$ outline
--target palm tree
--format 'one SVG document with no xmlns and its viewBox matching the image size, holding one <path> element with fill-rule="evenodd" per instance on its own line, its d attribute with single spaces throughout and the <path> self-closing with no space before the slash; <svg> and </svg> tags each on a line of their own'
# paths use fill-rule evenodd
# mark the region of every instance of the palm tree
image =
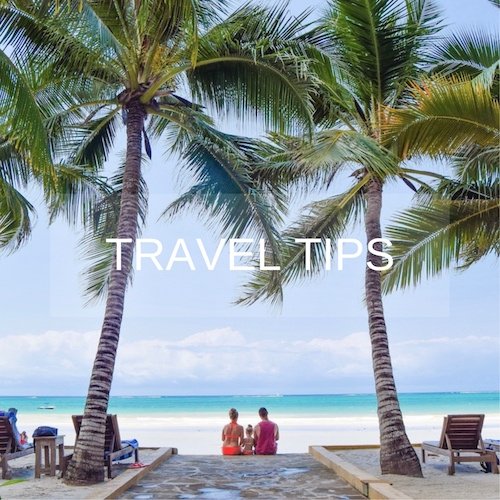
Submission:
<svg viewBox="0 0 500 500">
<path fill-rule="evenodd" d="M 279 182 L 309 190 L 315 187 L 328 187 L 345 170 L 351 171 L 350 177 L 354 178 L 345 192 L 308 205 L 300 219 L 285 231 L 279 272 L 256 274 L 240 302 L 248 304 L 260 298 L 281 299 L 282 284 L 311 276 L 324 270 L 331 254 L 330 241 L 335 242 L 354 224 L 363 220 L 367 243 L 375 241 L 374 250 L 382 251 L 380 218 L 383 187 L 387 180 L 401 179 L 414 190 L 414 184 L 422 183 L 418 174 L 424 173 L 408 167 L 401 162 L 405 159 L 383 134 L 391 109 L 404 109 L 412 102 L 411 83 L 422 77 L 427 54 L 440 20 L 433 1 L 410 0 L 405 2 L 390 0 L 332 0 L 319 28 L 311 36 L 316 42 L 317 52 L 311 55 L 315 61 L 313 69 L 321 87 L 317 96 L 315 117 L 321 127 L 310 144 L 299 139 L 273 137 L 275 144 L 268 146 L 269 167 L 263 167 L 262 175 Z M 380 463 L 382 472 L 422 477 L 420 463 L 407 437 L 394 380 L 383 308 L 380 271 L 385 265 L 381 255 L 366 251 L 365 298 L 368 316 L 380 432 Z M 322 244 L 311 245 L 309 270 L 304 264 L 306 245 L 295 242 L 295 238 L 318 238 Z"/>
<path fill-rule="evenodd" d="M 21 59 L 36 61 L 44 71 L 51 71 L 55 82 L 49 101 L 62 103 L 63 109 L 54 109 L 47 126 L 53 135 L 55 155 L 72 165 L 91 165 L 98 171 L 107 157 L 121 122 L 126 126 L 126 153 L 123 167 L 112 181 L 117 189 L 99 204 L 92 217 L 94 235 L 85 239 L 93 252 L 89 291 L 107 295 L 105 314 L 89 387 L 80 434 L 65 480 L 74 484 L 86 484 L 104 480 L 102 463 L 105 422 L 122 319 L 126 288 L 131 276 L 133 250 L 146 206 L 147 196 L 141 174 L 143 150 L 151 157 L 150 134 L 167 135 L 172 141 L 170 147 L 180 152 L 184 167 L 197 183 L 184 201 L 197 199 L 207 214 L 219 220 L 223 229 L 235 237 L 248 230 L 266 234 L 269 241 L 275 240 L 277 214 L 270 209 L 275 195 L 270 189 L 261 189 L 251 166 L 256 154 L 252 141 L 218 132 L 198 104 L 180 95 L 190 87 L 196 100 L 203 99 L 219 112 L 233 109 L 240 113 L 252 107 L 267 126 L 284 131 L 310 123 L 310 84 L 304 79 L 304 43 L 298 39 L 304 17 L 288 18 L 284 4 L 270 10 L 246 5 L 223 21 L 219 17 L 225 10 L 225 0 L 169 0 L 129 1 L 92 0 L 54 4 L 49 1 L 10 2 L 0 10 L 0 43 L 10 44 Z M 118 270 L 113 246 L 102 243 L 111 230 L 113 237 L 130 242 L 122 246 L 121 266 Z M 59 88 L 68 89 L 67 79 L 73 82 L 75 92 L 67 99 L 59 100 Z"/>
<path fill-rule="evenodd" d="M 500 255 L 498 213 L 500 208 L 499 175 L 498 159 L 500 152 L 500 104 L 498 100 L 500 55 L 500 39 L 484 33 L 467 32 L 455 35 L 436 47 L 436 57 L 442 62 L 436 65 L 437 76 L 413 87 L 414 104 L 410 108 L 394 111 L 386 129 L 387 136 L 394 138 L 398 148 L 409 158 L 417 156 L 442 157 L 450 163 L 454 177 L 439 182 L 434 190 L 422 189 L 418 194 L 415 206 L 397 215 L 387 229 L 387 233 L 393 244 L 394 265 L 384 274 L 384 290 L 388 292 L 394 289 L 418 284 L 423 276 L 436 276 L 454 263 L 463 269 L 492 253 Z"/>
</svg>

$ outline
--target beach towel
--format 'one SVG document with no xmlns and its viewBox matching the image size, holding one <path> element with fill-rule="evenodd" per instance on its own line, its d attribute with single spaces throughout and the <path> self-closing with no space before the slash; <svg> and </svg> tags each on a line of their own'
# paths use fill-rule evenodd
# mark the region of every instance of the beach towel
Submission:
<svg viewBox="0 0 500 500">
<path fill-rule="evenodd" d="M 132 446 L 133 450 L 118 457 L 114 458 L 113 461 L 116 461 L 125 459 L 129 458 L 133 455 L 134 451 L 132 451 L 139 447 L 139 442 L 135 439 L 131 439 L 133 440 L 121 440 L 121 443 L 122 447 Z"/>
</svg>

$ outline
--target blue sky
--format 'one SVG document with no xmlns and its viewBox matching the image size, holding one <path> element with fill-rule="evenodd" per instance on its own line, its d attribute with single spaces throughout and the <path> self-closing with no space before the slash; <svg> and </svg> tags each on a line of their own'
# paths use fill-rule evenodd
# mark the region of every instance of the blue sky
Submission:
<svg viewBox="0 0 500 500">
<path fill-rule="evenodd" d="M 366 315 L 363 305 L 363 259 L 348 262 L 343 272 L 333 270 L 320 279 L 287 288 L 281 311 L 261 303 L 246 309 L 231 305 L 247 275 L 227 270 L 227 252 L 223 253 L 217 271 L 191 271 L 182 263 L 166 273 L 147 267 L 136 274 L 134 286 L 129 290 L 112 394 L 222 394 L 374 392 Z M 103 304 L 84 308 L 77 233 L 60 221 L 49 228 L 42 208 L 30 243 L 13 255 L 0 257 L 1 276 L 0 299 L 0 368 L 2 372 L 0 394 L 85 394 L 103 313 Z M 499 332 L 499 266 L 494 259 L 487 259 L 464 273 L 450 272 L 415 289 L 386 297 L 385 309 L 397 382 L 400 391 L 479 390 L 498 390 Z M 176 160 L 164 157 L 158 144 L 154 150 L 154 160 L 144 168 L 151 195 L 148 227 L 142 236 L 162 240 L 166 251 L 159 259 L 165 264 L 176 239 L 184 237 L 195 256 L 197 237 L 213 250 L 219 240 L 193 216 L 186 216 L 174 223 L 156 222 L 161 210 L 180 193 L 181 186 L 176 182 Z M 490 32 L 498 27 L 498 11 L 485 0 L 440 0 L 450 31 L 473 25 Z M 410 196 L 406 187 L 392 184 L 385 193 L 384 220 L 408 203 Z M 306 3 L 295 0 L 291 4 L 294 13 L 307 6 L 324 6 L 323 0 Z M 353 231 L 350 236 L 362 239 L 362 233 Z M 227 126 L 238 131 L 239 125 L 230 122 Z M 257 133 L 247 126 L 242 132 Z"/>
</svg>

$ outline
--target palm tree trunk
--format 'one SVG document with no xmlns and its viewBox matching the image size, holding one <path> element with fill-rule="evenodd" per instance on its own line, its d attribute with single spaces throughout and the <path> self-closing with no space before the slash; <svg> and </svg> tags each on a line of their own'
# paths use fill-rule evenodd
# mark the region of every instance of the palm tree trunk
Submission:
<svg viewBox="0 0 500 500">
<path fill-rule="evenodd" d="M 372 270 L 367 266 L 365 276 L 365 291 L 369 322 L 369 331 L 371 343 L 380 434 L 380 462 L 382 474 L 399 474 L 417 477 L 422 477 L 420 462 L 407 436 L 399 403 L 393 374 L 382 300 L 380 271 Z M 368 242 L 382 236 L 380 222 L 382 202 L 382 183 L 376 179 L 372 179 L 366 187 L 365 196 L 367 205 L 365 217 L 365 229 Z M 367 251 L 367 261 L 378 267 L 382 266 L 382 257 L 373 255 Z M 378 251 L 382 250 L 380 242 L 373 246 Z"/>
<path fill-rule="evenodd" d="M 124 301 L 128 278 L 132 264 L 133 251 L 137 234 L 139 185 L 141 174 L 141 159 L 142 133 L 145 115 L 144 109 L 137 99 L 128 104 L 126 163 L 125 166 L 118 226 L 117 238 L 130 238 L 132 243 L 122 245 L 121 260 L 121 270 L 116 270 L 116 254 L 114 260 L 110 278 L 104 319 L 100 338 L 91 376 L 81 428 L 72 458 L 65 475 L 65 482 L 72 484 L 91 484 L 104 481 L 104 443 L 107 411 L 124 307 Z"/>
</svg>

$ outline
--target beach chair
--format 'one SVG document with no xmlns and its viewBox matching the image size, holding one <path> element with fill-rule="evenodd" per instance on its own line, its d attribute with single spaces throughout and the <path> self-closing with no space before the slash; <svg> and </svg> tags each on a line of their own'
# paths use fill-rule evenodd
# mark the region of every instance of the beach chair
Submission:
<svg viewBox="0 0 500 500">
<path fill-rule="evenodd" d="M 485 448 L 481 435 L 484 419 L 484 414 L 471 414 L 467 415 L 447 415 L 444 419 L 440 442 L 422 442 L 422 460 L 425 464 L 425 452 L 448 456 L 449 460 L 448 474 L 452 476 L 455 472 L 455 463 L 470 462 L 478 462 L 491 463 L 493 473 L 498 474 L 497 458 L 495 452 Z"/>
<path fill-rule="evenodd" d="M 130 441 L 122 441 L 120 435 L 117 418 L 117 416 L 108 414 L 106 421 L 104 457 L 104 464 L 107 468 L 108 472 L 108 478 L 112 479 L 112 461 L 128 458 L 134 455 L 135 457 L 135 462 L 138 463 L 139 459 L 137 442 L 133 443 Z M 76 440 L 77 442 L 80 430 L 83 416 L 81 415 L 73 415 L 72 418 L 76 434 Z M 71 456 L 65 457 L 66 464 L 70 462 Z"/>
<path fill-rule="evenodd" d="M 0 461 L 2 472 L 2 479 L 9 479 L 11 476 L 11 472 L 8 466 L 8 461 L 15 459 L 34 453 L 34 447 L 31 446 L 24 448 L 17 441 L 11 420 L 8 416 L 0 416 Z"/>
</svg>

